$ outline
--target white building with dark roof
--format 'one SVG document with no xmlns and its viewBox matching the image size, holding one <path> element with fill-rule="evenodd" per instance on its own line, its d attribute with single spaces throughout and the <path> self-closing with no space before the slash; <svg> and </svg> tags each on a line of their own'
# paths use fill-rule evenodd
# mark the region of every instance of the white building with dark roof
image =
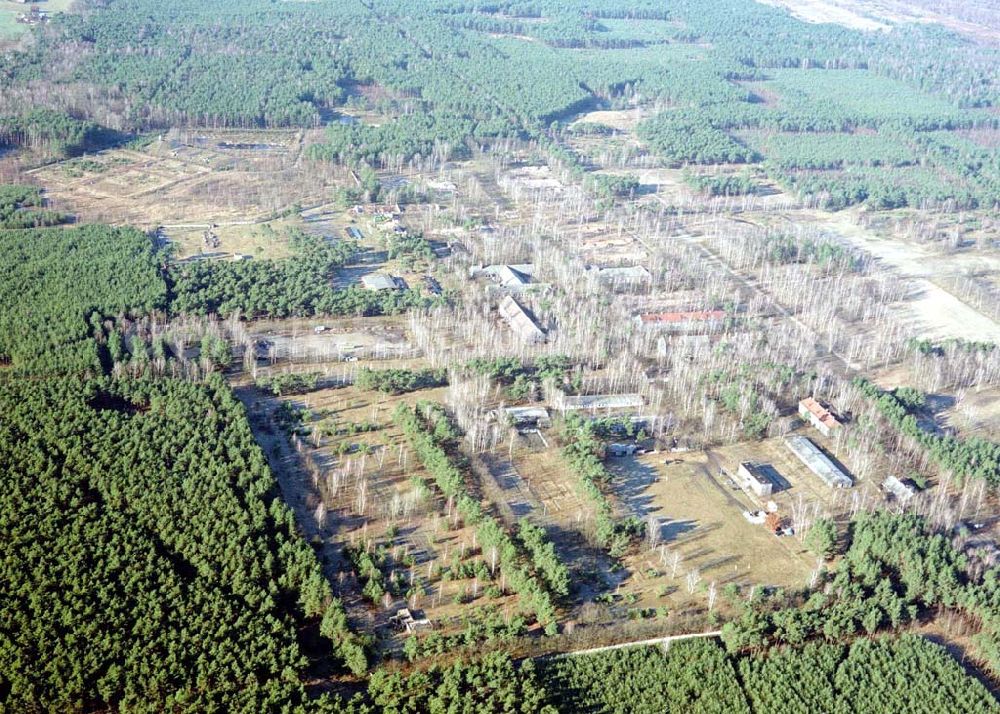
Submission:
<svg viewBox="0 0 1000 714">
<path fill-rule="evenodd" d="M 750 462 L 741 462 L 737 471 L 738 482 L 742 489 L 752 492 L 755 495 L 761 498 L 767 498 L 772 494 L 773 488 L 773 482 L 761 464 Z"/>
</svg>

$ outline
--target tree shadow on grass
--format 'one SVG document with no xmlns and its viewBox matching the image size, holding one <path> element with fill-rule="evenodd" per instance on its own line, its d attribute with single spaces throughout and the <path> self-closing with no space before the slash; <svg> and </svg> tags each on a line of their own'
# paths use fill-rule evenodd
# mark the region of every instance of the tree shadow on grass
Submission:
<svg viewBox="0 0 1000 714">
<path fill-rule="evenodd" d="M 640 518 L 644 518 L 660 509 L 652 506 L 654 501 L 653 496 L 646 493 L 650 486 L 657 481 L 658 475 L 655 468 L 632 457 L 611 458 L 607 463 L 607 468 L 612 474 L 611 489 L 620 502 L 627 506 L 632 513 Z"/>
</svg>

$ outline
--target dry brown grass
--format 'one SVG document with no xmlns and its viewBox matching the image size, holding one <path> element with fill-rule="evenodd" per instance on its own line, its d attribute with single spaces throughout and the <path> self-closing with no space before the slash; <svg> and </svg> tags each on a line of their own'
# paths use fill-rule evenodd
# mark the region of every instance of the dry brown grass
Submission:
<svg viewBox="0 0 1000 714">
<path fill-rule="evenodd" d="M 741 516 L 741 511 L 755 505 L 745 494 L 732 488 L 714 475 L 715 468 L 706 454 L 698 452 L 668 459 L 680 458 L 681 462 L 664 465 L 664 454 L 650 454 L 631 459 L 622 459 L 615 470 L 646 486 L 634 490 L 630 499 L 640 513 L 659 518 L 664 545 L 668 554 L 681 553 L 676 577 L 672 577 L 672 558 L 663 563 L 659 550 L 651 551 L 644 544 L 638 553 L 626 559 L 626 565 L 633 575 L 622 584 L 621 591 L 628 598 L 631 592 L 637 607 L 706 605 L 705 589 L 713 580 L 720 591 L 725 584 L 734 583 L 744 587 L 755 585 L 780 586 L 803 586 L 814 563 L 797 538 L 777 538 L 763 526 L 751 524 Z M 700 581 L 694 593 L 688 593 L 685 577 L 692 570 L 700 572 Z"/>
<path fill-rule="evenodd" d="M 312 424 L 323 430 L 347 430 L 350 424 L 375 423 L 381 428 L 374 432 L 333 434 L 321 437 L 319 449 L 312 450 L 315 458 L 329 470 L 344 469 L 351 473 L 333 498 L 326 498 L 332 514 L 327 517 L 336 527 L 335 538 L 341 543 L 355 545 L 369 542 L 389 548 L 391 567 L 419 586 L 420 594 L 408 603 L 398 597 L 386 607 L 383 603 L 369 608 L 379 623 L 399 608 L 411 604 L 425 611 L 428 617 L 446 632 L 454 628 L 447 621 L 467 613 L 470 607 L 489 605 L 512 613 L 516 611 L 517 597 L 513 595 L 489 598 L 484 592 L 491 582 L 478 582 L 478 596 L 459 603 L 458 595 L 471 595 L 477 584 L 471 579 L 441 579 L 436 568 L 450 566 L 457 555 L 473 560 L 487 557 L 477 551 L 474 529 L 448 516 L 449 506 L 440 496 L 427 473 L 407 446 L 405 437 L 392 421 L 392 412 L 400 402 L 411 406 L 421 400 L 442 401 L 445 389 L 432 389 L 401 395 L 386 395 L 349 386 L 344 388 L 323 389 L 306 395 L 285 398 L 309 409 L 313 415 Z M 418 490 L 413 479 L 422 479 L 430 488 L 430 494 L 405 515 L 391 513 L 391 504 L 405 499 Z M 369 493 L 365 510 L 360 512 L 357 496 L 363 480 Z M 417 561 L 411 568 L 402 561 L 408 553 Z M 350 447 L 350 452 L 338 456 L 339 446 Z M 367 446 L 372 452 L 366 455 L 361 451 Z"/>
<path fill-rule="evenodd" d="M 542 515 L 566 529 L 578 530 L 586 527 L 593 517 L 592 508 L 580 499 L 576 485 L 578 478 L 569 467 L 555 445 L 547 449 L 536 451 L 523 450 L 515 453 L 514 465 L 528 489 L 542 510 Z"/>
<path fill-rule="evenodd" d="M 46 165 L 28 172 L 33 180 L 46 188 L 49 199 L 57 208 L 75 214 L 82 220 L 151 227 L 167 224 L 220 223 L 265 219 L 294 205 L 308 206 L 329 202 L 333 187 L 345 185 L 350 180 L 345 169 L 323 162 L 312 162 L 302 159 L 303 139 L 298 131 L 206 131 L 194 136 L 156 140 L 142 150 L 112 149 L 89 156 Z"/>
</svg>

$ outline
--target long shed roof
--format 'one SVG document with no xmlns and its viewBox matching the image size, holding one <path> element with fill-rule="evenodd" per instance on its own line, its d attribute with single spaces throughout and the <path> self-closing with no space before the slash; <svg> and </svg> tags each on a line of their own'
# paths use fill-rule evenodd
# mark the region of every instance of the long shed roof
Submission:
<svg viewBox="0 0 1000 714">
<path fill-rule="evenodd" d="M 853 480 L 831 461 L 809 438 L 799 435 L 786 436 L 786 444 L 793 453 L 816 475 L 830 487 L 847 488 L 853 485 Z"/>
<path fill-rule="evenodd" d="M 507 294 L 499 303 L 499 312 L 515 334 L 527 341 L 544 341 L 546 335 L 544 331 L 516 300 Z"/>
</svg>

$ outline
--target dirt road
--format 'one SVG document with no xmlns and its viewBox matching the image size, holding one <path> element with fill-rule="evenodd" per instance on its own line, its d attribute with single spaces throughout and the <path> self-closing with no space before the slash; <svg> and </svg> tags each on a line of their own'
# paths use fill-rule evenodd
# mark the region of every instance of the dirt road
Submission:
<svg viewBox="0 0 1000 714">
<path fill-rule="evenodd" d="M 552 657 L 563 657 L 584 655 L 625 648 L 634 647 L 656 645 L 662 645 L 666 647 L 673 642 L 682 640 L 703 638 L 718 637 L 721 635 L 721 630 L 708 631 L 708 632 L 673 635 L 657 638 L 640 640 L 582 650 L 573 651 L 552 655 Z"/>
</svg>

